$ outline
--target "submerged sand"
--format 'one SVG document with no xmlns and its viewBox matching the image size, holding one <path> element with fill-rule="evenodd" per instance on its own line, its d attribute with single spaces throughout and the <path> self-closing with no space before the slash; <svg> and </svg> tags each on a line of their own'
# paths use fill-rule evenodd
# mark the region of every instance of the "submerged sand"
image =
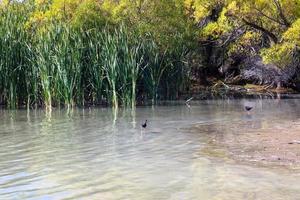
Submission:
<svg viewBox="0 0 300 200">
<path fill-rule="evenodd" d="M 242 121 L 244 122 L 217 123 L 206 125 L 197 125 L 197 130 L 203 133 L 207 133 L 207 139 L 208 143 L 207 147 L 203 148 L 203 153 L 218 157 L 229 158 L 239 161 L 258 165 L 277 166 L 284 166 L 289 168 L 300 169 L 300 121 L 292 121 L 268 123 L 256 121 Z"/>
</svg>

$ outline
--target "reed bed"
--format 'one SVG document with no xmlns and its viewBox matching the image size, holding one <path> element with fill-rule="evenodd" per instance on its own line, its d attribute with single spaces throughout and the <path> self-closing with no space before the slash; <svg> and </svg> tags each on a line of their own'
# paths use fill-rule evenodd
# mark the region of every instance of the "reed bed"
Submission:
<svg viewBox="0 0 300 200">
<path fill-rule="evenodd" d="M 185 53 L 184 49 L 163 49 L 150 37 L 146 38 L 132 33 L 123 25 L 112 27 L 101 27 L 88 30 L 75 29 L 66 24 L 56 23 L 47 26 L 47 30 L 34 34 L 24 28 L 26 19 L 21 11 L 15 12 L 9 12 L 1 12 L 0 19 L 0 102 L 11 108 L 16 108 L 22 106 L 32 107 L 43 106 L 47 108 L 54 106 L 78 106 L 102 104 L 107 104 L 117 108 L 119 106 L 134 107 L 137 101 L 146 101 L 151 100 L 154 104 L 157 99 L 175 98 L 184 82 L 185 72 L 183 62 Z"/>
</svg>

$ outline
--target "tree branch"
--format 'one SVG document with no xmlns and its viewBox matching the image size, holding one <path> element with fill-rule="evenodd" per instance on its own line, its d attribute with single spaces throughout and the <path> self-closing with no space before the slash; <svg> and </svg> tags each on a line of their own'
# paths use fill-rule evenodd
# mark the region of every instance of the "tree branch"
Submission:
<svg viewBox="0 0 300 200">
<path fill-rule="evenodd" d="M 287 28 L 290 27 L 291 24 L 289 22 L 285 16 L 279 1 L 277 0 L 273 0 L 274 3 L 279 13 L 279 15 L 282 20 L 284 24 Z"/>
<path fill-rule="evenodd" d="M 284 26 L 286 25 L 282 22 L 276 19 L 269 16 L 257 8 L 255 6 L 254 8 L 258 13 L 264 17 L 266 17 L 268 19 L 281 25 L 285 25 Z"/>
<path fill-rule="evenodd" d="M 275 34 L 274 34 L 268 30 L 263 27 L 251 22 L 247 21 L 246 19 L 242 18 L 242 21 L 247 25 L 264 33 L 268 36 L 271 41 L 272 42 L 276 44 L 277 42 L 278 44 L 278 39 Z"/>
<path fill-rule="evenodd" d="M 226 36 L 226 39 L 224 36 L 222 43 L 217 46 L 221 47 L 226 46 L 230 43 L 237 40 L 238 39 L 246 32 L 246 28 L 245 30 L 243 26 L 241 26 L 232 31 L 230 35 Z"/>
</svg>

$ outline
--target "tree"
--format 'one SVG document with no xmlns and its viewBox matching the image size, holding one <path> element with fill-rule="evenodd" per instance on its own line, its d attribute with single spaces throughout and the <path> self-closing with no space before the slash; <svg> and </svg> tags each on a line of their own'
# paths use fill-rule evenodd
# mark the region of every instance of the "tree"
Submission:
<svg viewBox="0 0 300 200">
<path fill-rule="evenodd" d="M 109 21 L 110 15 L 101 8 L 102 4 L 96 0 L 52 0 L 54 1 L 47 0 L 37 0 L 34 2 L 35 10 L 32 14 L 27 24 L 27 27 L 36 30 L 42 30 L 46 28 L 49 24 L 54 23 L 66 23 L 76 28 L 80 28 L 87 29 L 101 26 L 105 26 Z"/>
<path fill-rule="evenodd" d="M 237 29 L 244 29 L 244 35 L 240 35 L 240 39 L 234 41 L 233 46 L 237 47 L 237 45 L 246 47 L 246 43 L 252 44 L 251 40 L 256 42 L 259 36 L 262 42 L 266 36 L 269 41 L 261 43 L 261 54 L 266 62 L 273 62 L 281 66 L 286 64 L 280 61 L 286 60 L 292 53 L 296 47 L 297 41 L 297 31 L 299 31 L 300 5 L 300 0 L 215 0 L 211 1 L 203 0 L 185 0 L 185 5 L 189 7 L 193 12 L 189 13 L 196 22 L 203 25 L 201 37 L 217 39 Z"/>
</svg>

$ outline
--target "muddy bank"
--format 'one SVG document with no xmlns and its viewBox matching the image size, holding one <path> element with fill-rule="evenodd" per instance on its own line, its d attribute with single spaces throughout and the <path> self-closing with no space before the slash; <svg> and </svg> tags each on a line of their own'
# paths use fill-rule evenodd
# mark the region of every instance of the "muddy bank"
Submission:
<svg viewBox="0 0 300 200">
<path fill-rule="evenodd" d="M 227 84 L 219 80 L 215 80 L 210 86 L 198 85 L 193 85 L 190 91 L 180 95 L 179 100 L 186 100 L 192 98 L 195 100 L 221 99 L 231 99 L 248 98 L 269 99 L 276 99 L 293 98 L 300 93 L 288 88 L 280 88 L 280 89 L 268 87 L 268 86 L 248 84 L 244 85 L 237 85 Z"/>
<path fill-rule="evenodd" d="M 230 126 L 224 126 L 224 123 L 217 123 L 213 125 L 197 125 L 196 129 L 200 132 L 210 132 L 207 136 L 208 140 L 208 145 L 201 152 L 210 156 L 232 159 L 237 160 L 235 161 L 251 164 L 273 167 L 271 166 L 283 166 L 292 169 L 300 170 L 300 120 L 297 121 L 283 122 L 282 123 L 278 122 L 276 126 L 272 126 L 259 122 L 248 121 L 242 122 L 232 122 Z"/>
</svg>

